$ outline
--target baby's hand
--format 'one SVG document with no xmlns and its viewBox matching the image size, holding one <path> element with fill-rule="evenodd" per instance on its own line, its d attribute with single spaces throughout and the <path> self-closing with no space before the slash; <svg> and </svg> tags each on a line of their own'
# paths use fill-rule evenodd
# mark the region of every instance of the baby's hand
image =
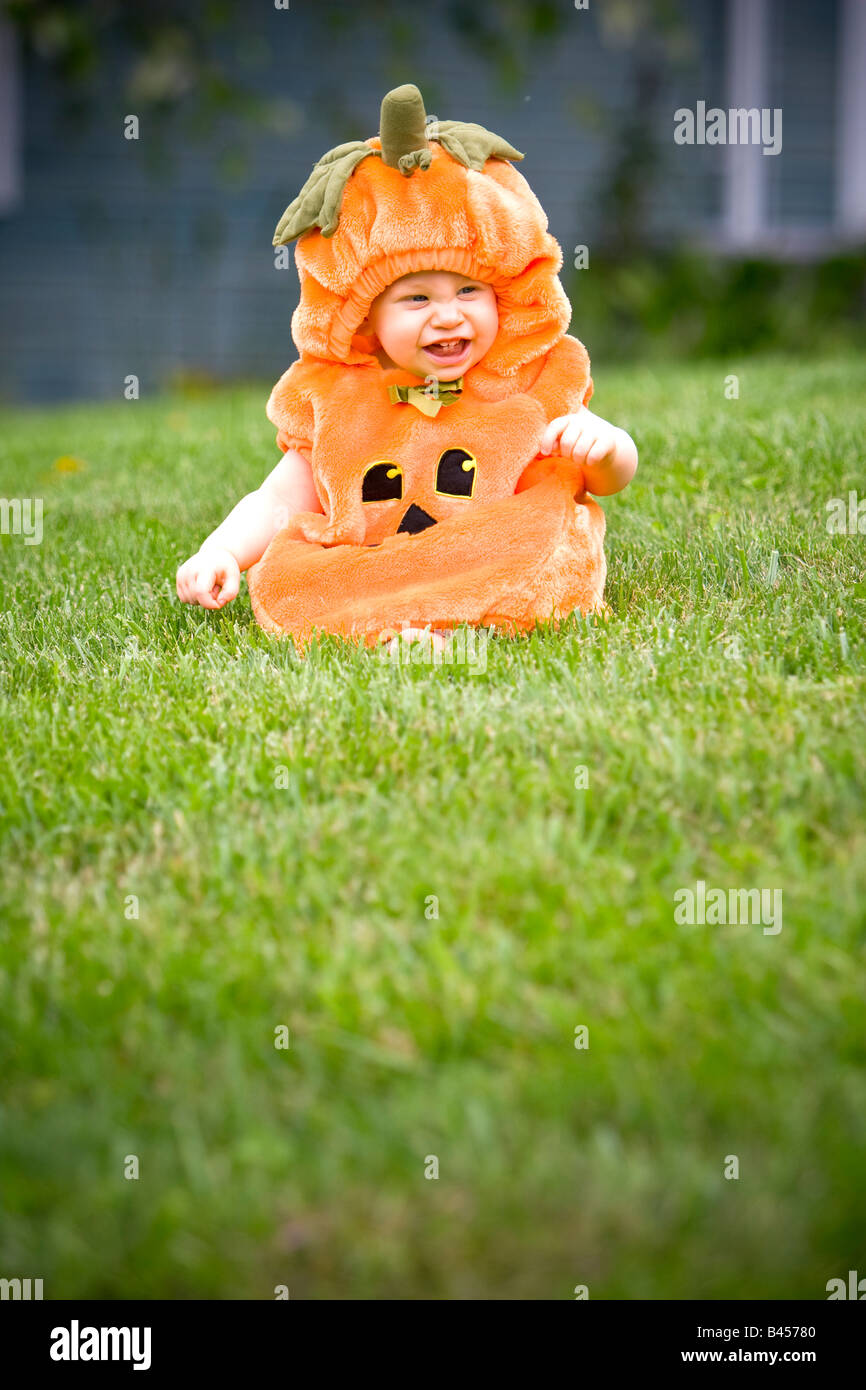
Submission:
<svg viewBox="0 0 866 1390">
<path fill-rule="evenodd" d="M 205 608 L 218 610 L 238 595 L 240 583 L 240 568 L 234 555 L 225 548 L 206 546 L 177 569 L 176 584 L 178 596 L 182 602 L 196 603 Z"/>
<path fill-rule="evenodd" d="M 581 406 L 577 412 L 556 418 L 548 424 L 543 435 L 539 451 L 541 455 L 558 455 L 572 459 L 578 464 L 591 466 L 602 465 L 617 451 L 617 429 L 585 407 Z"/>
<path fill-rule="evenodd" d="M 591 412 L 587 407 L 581 406 L 577 412 L 556 418 L 549 423 L 543 433 L 539 449 L 539 455 L 558 455 L 573 460 L 582 470 L 584 489 L 596 495 L 608 495 L 619 491 L 629 484 L 637 468 L 637 450 L 631 437 L 624 431 Z"/>
</svg>

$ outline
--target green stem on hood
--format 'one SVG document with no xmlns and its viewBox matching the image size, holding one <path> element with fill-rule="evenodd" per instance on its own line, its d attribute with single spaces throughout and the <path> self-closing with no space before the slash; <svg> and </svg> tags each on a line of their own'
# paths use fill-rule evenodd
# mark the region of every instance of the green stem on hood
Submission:
<svg viewBox="0 0 866 1390">
<path fill-rule="evenodd" d="M 416 165 L 426 167 L 430 162 L 430 147 L 425 134 L 426 113 L 421 93 L 415 84 L 406 84 L 387 93 L 381 104 L 380 123 L 381 155 L 384 163 L 409 176 Z"/>
</svg>

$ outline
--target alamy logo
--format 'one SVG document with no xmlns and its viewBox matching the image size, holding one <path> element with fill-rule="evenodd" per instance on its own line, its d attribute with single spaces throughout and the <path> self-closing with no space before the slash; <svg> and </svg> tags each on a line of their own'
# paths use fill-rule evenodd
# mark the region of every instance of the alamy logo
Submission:
<svg viewBox="0 0 866 1390">
<path fill-rule="evenodd" d="M 828 1293 L 828 1301 L 839 1300 L 857 1300 L 862 1301 L 866 1300 L 866 1278 L 858 1279 L 858 1270 L 848 1270 L 848 1284 L 846 1289 L 845 1281 L 841 1278 L 834 1278 L 828 1281 L 825 1287 Z"/>
<path fill-rule="evenodd" d="M 844 498 L 831 498 L 826 504 L 825 510 L 827 511 L 826 530 L 831 534 L 866 534 L 866 497 L 860 499 L 856 490 L 850 490 L 848 494 L 847 507 Z"/>
<path fill-rule="evenodd" d="M 782 108 L 732 108 L 728 110 L 712 107 L 708 111 L 704 100 L 698 100 L 695 111 L 688 108 L 678 108 L 674 113 L 674 142 L 680 145 L 727 145 L 762 144 L 764 155 L 778 155 L 782 148 Z"/>
<path fill-rule="evenodd" d="M 782 889 L 729 889 L 714 888 L 707 891 L 705 880 L 698 880 L 694 891 L 689 888 L 678 889 L 674 894 L 675 909 L 674 920 L 677 925 L 763 925 L 763 934 L 778 934 L 782 929 Z"/>
<path fill-rule="evenodd" d="M 473 675 L 486 673 L 487 667 L 487 651 L 489 632 L 486 628 L 462 627 L 453 631 L 442 647 L 435 646 L 432 634 L 426 630 L 423 638 L 408 644 L 402 640 L 402 632 L 418 631 L 405 623 L 403 629 L 383 629 L 378 635 L 378 658 L 396 665 L 450 665 L 467 666 Z"/>
<path fill-rule="evenodd" d="M 0 1283 L 0 1300 L 43 1300 L 43 1282 L 41 1278 L 32 1280 L 28 1278 L 24 1279 L 16 1278 L 11 1279 L 1 1278 Z"/>
<path fill-rule="evenodd" d="M 78 1319 L 73 1319 L 69 1327 L 58 1326 L 52 1329 L 50 1355 L 54 1361 L 132 1361 L 134 1370 L 148 1370 L 151 1364 L 151 1327 L 100 1327 L 86 1326 L 80 1329 Z"/>
<path fill-rule="evenodd" d="M 11 534 L 24 536 L 24 543 L 28 545 L 40 544 L 43 536 L 43 498 L 0 498 L 0 534 L 7 535 Z"/>
</svg>

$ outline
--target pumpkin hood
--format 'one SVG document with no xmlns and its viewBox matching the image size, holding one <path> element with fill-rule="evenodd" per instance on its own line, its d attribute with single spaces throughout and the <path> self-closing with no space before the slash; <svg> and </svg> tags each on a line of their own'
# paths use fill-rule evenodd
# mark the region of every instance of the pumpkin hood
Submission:
<svg viewBox="0 0 866 1390">
<path fill-rule="evenodd" d="M 301 357 L 348 365 L 377 365 L 374 339 L 357 332 L 375 298 L 399 277 L 423 269 L 451 271 L 492 284 L 498 300 L 499 332 L 491 349 L 466 376 L 508 378 L 550 351 L 566 332 L 572 310 L 558 277 L 563 253 L 548 231 L 546 214 L 523 176 L 509 162 L 524 157 L 503 139 L 477 125 L 456 121 L 427 121 L 420 92 L 410 84 L 390 92 L 382 102 L 380 135 L 336 147 L 317 162 L 303 190 L 287 209 L 276 230 L 274 246 L 297 239 L 295 254 L 302 296 L 292 319 L 292 336 Z"/>
</svg>

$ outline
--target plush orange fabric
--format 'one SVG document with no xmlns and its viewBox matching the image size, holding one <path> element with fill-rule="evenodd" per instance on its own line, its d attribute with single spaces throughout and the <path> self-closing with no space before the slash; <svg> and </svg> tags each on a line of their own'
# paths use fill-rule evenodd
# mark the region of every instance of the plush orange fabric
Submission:
<svg viewBox="0 0 866 1390">
<path fill-rule="evenodd" d="M 581 343 L 565 334 L 571 310 L 557 275 L 563 260 L 541 207 L 522 175 L 504 158 L 487 158 L 482 171 L 464 167 L 433 140 L 431 164 L 407 177 L 378 158 L 362 158 L 346 183 L 336 233 L 306 232 L 295 246 L 302 295 L 291 325 L 300 356 L 273 388 L 266 410 L 282 449 L 296 449 L 308 457 L 324 515 L 301 513 L 279 532 L 247 577 L 255 618 L 268 631 L 291 633 L 303 644 L 316 629 L 374 643 L 382 632 L 406 624 L 447 628 L 464 622 L 518 631 L 574 610 L 601 612 L 605 577 L 604 513 L 585 493 L 575 500 L 579 470 L 563 459 L 539 459 L 542 430 L 553 417 L 574 411 L 593 394 L 588 354 Z M 410 372 L 382 368 L 374 354 L 376 343 L 357 332 L 374 298 L 398 277 L 419 270 L 450 270 L 494 285 L 500 328 L 491 350 L 463 376 L 463 395 L 430 419 L 411 405 L 389 401 L 389 384 L 420 384 Z M 388 464 L 396 497 L 364 501 L 364 475 L 377 463 Z M 405 519 L 412 508 L 427 528 L 407 535 Z M 378 136 L 365 143 L 381 149 Z"/>
<path fill-rule="evenodd" d="M 573 499 L 574 482 L 564 472 L 551 468 L 549 476 L 514 495 L 488 504 L 480 515 L 468 511 L 414 535 L 391 535 L 377 547 L 311 544 L 294 538 L 288 528 L 272 540 L 264 581 L 252 580 L 251 591 L 259 622 L 269 631 L 290 631 L 303 642 L 317 630 L 359 638 L 370 646 L 404 625 L 450 628 L 462 623 L 500 627 L 508 632 L 530 629 L 540 619 L 557 619 L 578 608 L 584 612 L 601 612 L 605 565 L 603 549 L 604 514 L 594 501 L 576 505 Z"/>
</svg>

